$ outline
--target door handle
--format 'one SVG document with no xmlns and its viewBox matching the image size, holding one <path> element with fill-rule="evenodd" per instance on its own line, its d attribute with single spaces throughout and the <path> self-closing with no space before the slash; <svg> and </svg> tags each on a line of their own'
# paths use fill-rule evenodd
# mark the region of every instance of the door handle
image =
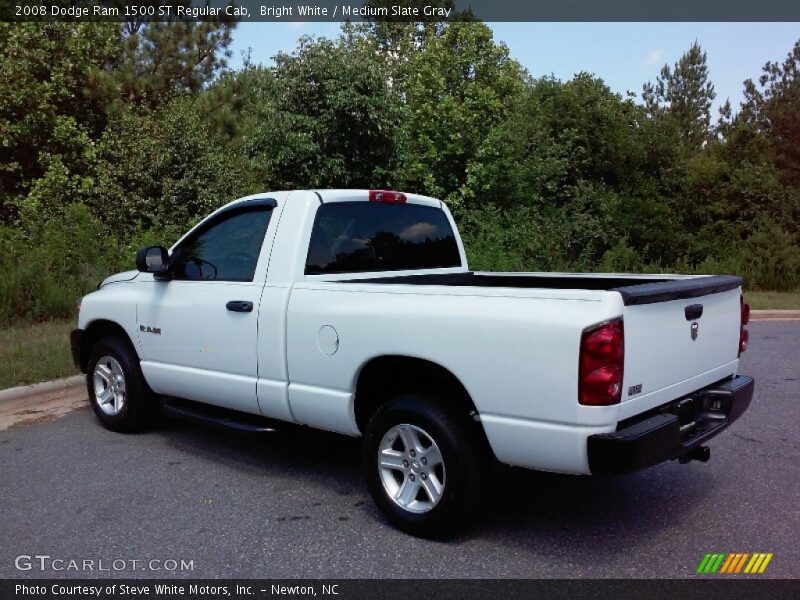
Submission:
<svg viewBox="0 0 800 600">
<path fill-rule="evenodd" d="M 232 300 L 232 301 L 227 302 L 226 306 L 227 310 L 235 312 L 252 312 L 253 308 L 253 303 L 249 301 Z"/>
</svg>

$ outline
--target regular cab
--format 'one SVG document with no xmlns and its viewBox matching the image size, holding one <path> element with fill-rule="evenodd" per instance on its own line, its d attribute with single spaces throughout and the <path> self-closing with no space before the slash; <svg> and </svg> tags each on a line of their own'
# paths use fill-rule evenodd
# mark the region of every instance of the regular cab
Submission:
<svg viewBox="0 0 800 600">
<path fill-rule="evenodd" d="M 746 348 L 749 310 L 742 297 L 739 277 L 709 276 L 471 272 L 459 234 L 448 208 L 438 199 L 388 190 L 321 190 L 263 193 L 233 201 L 206 217 L 172 246 L 143 248 L 136 257 L 137 270 L 113 275 L 82 300 L 78 325 L 71 338 L 74 359 L 86 375 L 90 401 L 100 423 L 117 432 L 135 431 L 150 425 L 157 413 L 266 434 L 287 422 L 362 437 L 364 473 L 374 502 L 391 523 L 415 535 L 437 535 L 450 531 L 482 506 L 479 500 L 491 461 L 566 474 L 627 473 L 668 460 L 708 460 L 707 442 L 741 416 L 751 401 L 754 380 L 738 373 L 739 356 Z"/>
</svg>

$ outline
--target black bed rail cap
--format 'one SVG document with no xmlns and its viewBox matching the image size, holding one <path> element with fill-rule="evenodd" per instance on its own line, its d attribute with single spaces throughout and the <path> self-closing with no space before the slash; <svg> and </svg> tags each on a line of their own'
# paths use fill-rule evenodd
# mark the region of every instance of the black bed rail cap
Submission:
<svg viewBox="0 0 800 600">
<path fill-rule="evenodd" d="M 742 277 L 727 275 L 715 275 L 672 280 L 613 288 L 611 291 L 615 291 L 621 294 L 625 306 L 657 303 L 681 299 L 689 299 L 726 291 L 741 287 L 743 282 Z"/>
</svg>

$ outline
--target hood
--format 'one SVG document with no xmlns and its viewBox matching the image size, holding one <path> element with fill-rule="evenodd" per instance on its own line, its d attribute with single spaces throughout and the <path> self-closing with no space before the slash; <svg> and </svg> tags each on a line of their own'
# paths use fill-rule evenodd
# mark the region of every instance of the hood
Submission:
<svg viewBox="0 0 800 600">
<path fill-rule="evenodd" d="M 99 289 L 107 284 L 128 281 L 135 279 L 140 273 L 138 270 L 131 270 L 112 275 L 106 278 L 98 284 L 98 289 Z"/>
</svg>

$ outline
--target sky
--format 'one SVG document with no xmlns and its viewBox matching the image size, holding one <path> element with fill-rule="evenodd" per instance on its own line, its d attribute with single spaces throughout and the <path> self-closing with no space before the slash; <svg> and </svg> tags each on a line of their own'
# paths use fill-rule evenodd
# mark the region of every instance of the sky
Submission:
<svg viewBox="0 0 800 600">
<path fill-rule="evenodd" d="M 487 23 L 494 32 L 495 40 L 506 43 L 512 57 L 519 61 L 534 76 L 553 75 L 561 79 L 570 79 L 575 73 L 586 71 L 600 77 L 616 92 L 632 91 L 640 95 L 645 81 L 654 81 L 664 63 L 674 64 L 696 39 L 706 51 L 711 80 L 717 92 L 716 108 L 729 99 L 735 110 L 742 99 L 743 81 L 748 78 L 757 79 L 766 61 L 782 61 L 800 37 L 800 23 Z M 241 23 L 233 35 L 231 66 L 236 68 L 242 65 L 242 53 L 252 48 L 252 62 L 270 65 L 272 56 L 281 51 L 292 52 L 300 35 L 312 35 L 336 38 L 339 32 L 340 23 L 318 23 L 280 22 L 276 23 Z"/>
</svg>

